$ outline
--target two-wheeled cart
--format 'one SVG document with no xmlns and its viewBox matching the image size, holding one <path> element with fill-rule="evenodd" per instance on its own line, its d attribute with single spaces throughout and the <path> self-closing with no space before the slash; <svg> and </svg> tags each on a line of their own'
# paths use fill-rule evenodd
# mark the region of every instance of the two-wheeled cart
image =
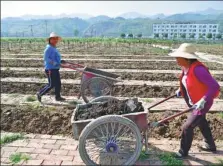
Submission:
<svg viewBox="0 0 223 166">
<path fill-rule="evenodd" d="M 183 114 L 193 109 L 193 108 L 180 112 L 157 122 L 150 123 L 147 121 L 148 117 L 148 109 L 142 112 L 138 112 L 119 115 L 106 115 L 95 119 L 79 120 L 75 120 L 75 118 L 79 112 L 84 110 L 88 111 L 88 108 L 92 107 L 96 104 L 104 102 L 109 102 L 114 103 L 120 99 L 110 96 L 102 96 L 92 100 L 90 103 L 77 105 L 76 109 L 75 109 L 71 119 L 72 126 L 74 137 L 74 139 L 79 140 L 79 144 L 78 146 L 80 155 L 82 159 L 86 165 L 133 165 L 137 160 L 141 152 L 144 141 L 146 151 L 148 152 L 148 129 L 151 127 L 155 127 L 167 121 Z M 150 109 L 155 106 L 176 96 L 173 95 L 150 107 Z M 142 101 L 142 105 L 145 109 L 143 102 Z"/>
<path fill-rule="evenodd" d="M 63 60 L 61 65 L 63 68 L 67 68 L 72 69 L 78 71 L 82 73 L 81 81 L 80 86 L 81 84 L 80 92 L 78 98 L 82 97 L 85 102 L 87 103 L 94 98 L 101 96 L 103 96 L 112 95 L 112 91 L 114 83 L 116 82 L 120 82 L 121 80 L 116 78 L 120 77 L 119 75 L 92 68 L 87 67 L 80 64 L 75 64 L 70 62 L 64 61 Z"/>
</svg>

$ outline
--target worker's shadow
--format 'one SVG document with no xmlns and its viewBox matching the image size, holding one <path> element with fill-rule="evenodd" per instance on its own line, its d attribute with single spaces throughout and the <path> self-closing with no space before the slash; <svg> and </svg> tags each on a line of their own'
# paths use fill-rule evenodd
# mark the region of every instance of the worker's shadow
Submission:
<svg viewBox="0 0 223 166">
<path fill-rule="evenodd" d="M 183 159 L 184 161 L 184 165 L 195 165 L 192 163 L 187 163 L 188 160 L 196 162 L 196 164 L 207 165 L 215 165 L 217 163 L 221 164 L 219 163 L 221 162 L 217 160 L 219 159 L 221 159 L 222 161 L 223 150 L 217 150 L 217 152 L 215 153 L 205 153 L 199 152 L 193 153 L 189 153 L 189 156 Z M 158 159 L 159 161 L 159 158 L 160 154 L 167 153 L 173 153 L 173 151 L 164 150 L 157 147 L 156 145 L 148 143 L 149 151 L 149 161 L 151 161 L 150 165 L 160 165 L 162 164 L 161 161 L 157 163 L 157 162 L 152 163 L 154 159 L 154 161 Z M 212 161 L 215 160 L 215 161 L 215 162 L 208 161 L 208 157 L 207 158 L 207 160 L 205 160 L 205 156 L 210 156 L 212 157 Z M 196 157 L 196 155 L 201 156 L 203 156 L 202 159 L 198 157 Z M 215 159 L 213 159 L 216 158 L 216 160 Z M 210 160 L 210 157 L 209 158 Z"/>
</svg>

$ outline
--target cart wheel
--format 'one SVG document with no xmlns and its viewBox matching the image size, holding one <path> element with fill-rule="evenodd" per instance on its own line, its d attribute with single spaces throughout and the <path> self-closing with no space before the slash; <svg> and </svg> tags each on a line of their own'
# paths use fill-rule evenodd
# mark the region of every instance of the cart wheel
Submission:
<svg viewBox="0 0 223 166">
<path fill-rule="evenodd" d="M 111 95 L 112 91 L 112 86 L 109 81 L 103 78 L 98 77 L 94 77 L 85 82 L 83 84 L 81 87 L 81 95 L 84 101 L 87 103 L 92 99 L 97 97 L 102 96 Z"/>
<path fill-rule="evenodd" d="M 133 165 L 137 160 L 140 154 L 142 147 L 142 138 L 139 130 L 136 124 L 132 121 L 126 118 L 119 115 L 107 115 L 96 119 L 89 123 L 84 129 L 81 134 L 79 138 L 79 152 L 81 157 L 83 161 L 86 165 Z"/>
<path fill-rule="evenodd" d="M 97 102 L 102 102 L 107 101 L 116 102 L 120 100 L 113 96 L 101 96 L 96 98 L 95 98 L 90 101 L 90 103 Z"/>
</svg>

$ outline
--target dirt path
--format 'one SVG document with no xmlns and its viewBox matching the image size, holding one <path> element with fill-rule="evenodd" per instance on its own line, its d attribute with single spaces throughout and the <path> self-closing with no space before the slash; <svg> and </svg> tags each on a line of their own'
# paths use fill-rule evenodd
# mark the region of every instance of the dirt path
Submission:
<svg viewBox="0 0 223 166">
<path fill-rule="evenodd" d="M 84 59 L 86 58 L 82 59 L 75 59 L 71 58 L 73 59 L 64 59 L 62 60 L 69 61 L 78 61 L 80 62 L 85 61 L 83 62 L 90 61 L 97 61 L 101 62 L 99 61 L 106 62 L 149 62 L 153 61 L 160 62 L 177 62 L 173 59 L 166 60 L 158 59 L 115 59 L 117 58 L 113 59 Z M 42 58 L 0 58 L 3 60 L 22 60 L 26 61 L 30 60 L 35 61 L 41 61 L 44 59 Z"/>
<path fill-rule="evenodd" d="M 169 87 L 174 86 L 179 86 L 179 82 L 177 81 L 150 81 L 132 80 L 123 80 L 120 82 L 118 82 L 113 85 L 117 86 L 121 85 L 128 86 L 132 85 L 133 86 L 161 86 L 165 87 L 165 86 Z M 49 82 L 45 79 L 33 78 L 22 78 L 6 77 L 1 79 L 1 82 L 6 82 L 29 83 L 47 83 Z M 61 80 L 62 84 L 75 84 L 79 85 L 80 84 L 80 80 L 67 79 L 63 79 Z M 221 87 L 223 87 L 223 82 L 218 82 Z"/>
<path fill-rule="evenodd" d="M 181 73 L 167 72 L 154 72 L 152 71 L 147 73 L 142 71 L 141 73 L 139 72 L 128 72 L 125 71 L 121 72 L 111 72 L 118 75 L 120 75 L 120 79 L 125 80 L 130 80 L 157 81 L 178 81 L 179 79 L 179 74 Z M 3 70 L 1 70 L 1 78 L 9 77 L 17 77 L 24 78 L 28 77 L 39 78 L 46 78 L 45 72 L 41 69 L 37 70 L 33 69 L 34 70 L 29 70 L 25 68 L 21 69 L 18 69 L 12 70 L 12 68 L 6 69 L 6 68 Z M 72 79 L 74 80 L 81 79 L 82 75 L 80 72 L 77 72 L 72 70 L 68 71 L 66 70 L 62 70 L 61 69 L 60 74 L 61 79 Z M 222 73 L 217 71 L 215 73 L 219 73 L 217 74 L 213 74 L 214 72 L 212 71 L 210 72 L 214 75 L 212 76 L 218 81 L 223 81 L 223 71 Z"/>
<path fill-rule="evenodd" d="M 117 61 L 111 63 L 110 61 L 105 62 L 93 61 L 86 61 L 86 60 L 82 62 L 78 61 L 73 61 L 73 60 L 69 62 L 76 63 L 81 63 L 82 65 L 94 68 L 114 69 L 137 69 L 156 70 L 180 70 L 180 68 L 176 63 L 175 61 L 167 61 L 169 62 L 161 61 L 157 62 L 155 61 L 135 62 L 136 63 L 131 62 L 127 62 Z M 10 59 L 12 60 L 6 60 L 2 59 L 1 62 L 1 66 L 4 67 L 39 67 L 43 68 L 44 67 L 42 59 L 41 61 L 25 60 L 16 60 Z M 209 69 L 210 70 L 223 70 L 223 65 L 217 63 L 207 62 L 209 63 L 205 63 Z"/>
<path fill-rule="evenodd" d="M 168 56 L 150 55 L 118 55 L 77 55 L 67 54 L 63 54 L 61 55 L 63 59 L 66 58 L 70 59 L 73 58 L 77 59 L 81 58 L 90 59 L 99 59 L 97 58 L 104 59 L 136 59 L 161 59 L 165 60 L 173 59 L 172 57 Z M 17 54 L 19 55 L 13 54 L 4 54 L 0 56 L 3 58 L 13 58 L 11 57 L 18 58 L 43 58 L 43 55 L 41 54 Z"/>
<path fill-rule="evenodd" d="M 1 97 L 1 104 L 8 105 L 27 105 L 31 104 L 35 105 L 39 105 L 39 103 L 37 100 L 35 95 L 14 94 L 3 94 L 2 92 Z M 168 110 L 177 111 L 187 109 L 187 106 L 185 102 L 182 98 L 177 98 L 175 99 L 171 99 L 151 109 L 150 112 L 154 112 L 156 111 L 160 112 Z M 75 96 L 63 96 L 67 99 L 66 100 L 65 102 L 61 102 L 55 101 L 54 96 L 47 95 L 42 97 L 44 98 L 42 99 L 44 106 L 76 106 L 76 104 L 84 103 L 84 102 L 81 98 L 79 99 Z M 144 105 L 146 109 L 150 107 L 152 105 L 162 100 L 164 98 L 138 98 L 139 101 L 144 102 Z M 223 100 L 219 99 L 216 99 L 210 111 L 213 112 L 219 112 L 223 110 Z M 32 96 L 33 98 L 34 96 L 35 101 L 31 102 L 27 102 L 27 98 Z M 127 99 L 130 97 L 116 97 L 121 100 Z"/>
<path fill-rule="evenodd" d="M 223 55 L 214 55 L 206 53 L 200 52 L 196 52 L 196 53 L 199 57 L 200 58 L 203 60 L 210 62 L 218 63 L 219 64 L 223 64 Z M 168 46 L 154 45 L 151 46 L 156 47 L 164 49 L 171 49 L 173 51 L 177 50 L 175 49 L 174 49 Z"/>
<path fill-rule="evenodd" d="M 130 69 L 103 69 L 99 68 L 98 70 L 102 70 L 107 72 L 116 73 L 151 73 L 168 74 L 180 74 L 181 72 L 181 70 L 146 70 Z M 44 68 L 26 67 L 28 68 L 18 67 L 1 67 L 1 70 L 16 71 L 44 71 Z M 211 74 L 222 75 L 223 73 L 223 71 L 217 70 L 210 70 Z M 74 70 L 65 68 L 61 68 L 60 71 L 61 72 L 74 72 Z"/>
</svg>

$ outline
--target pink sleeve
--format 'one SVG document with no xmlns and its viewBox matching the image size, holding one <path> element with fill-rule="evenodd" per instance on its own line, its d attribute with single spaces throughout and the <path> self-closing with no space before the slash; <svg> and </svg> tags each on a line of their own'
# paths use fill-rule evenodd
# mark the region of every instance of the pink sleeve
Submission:
<svg viewBox="0 0 223 166">
<path fill-rule="evenodd" d="M 208 90 L 204 97 L 205 97 L 205 100 L 208 101 L 213 100 L 214 97 L 217 92 L 220 88 L 219 84 L 217 82 L 211 75 L 205 67 L 201 66 L 197 66 L 194 71 L 196 76 L 197 77 L 199 81 L 206 85 L 208 88 Z"/>
</svg>

